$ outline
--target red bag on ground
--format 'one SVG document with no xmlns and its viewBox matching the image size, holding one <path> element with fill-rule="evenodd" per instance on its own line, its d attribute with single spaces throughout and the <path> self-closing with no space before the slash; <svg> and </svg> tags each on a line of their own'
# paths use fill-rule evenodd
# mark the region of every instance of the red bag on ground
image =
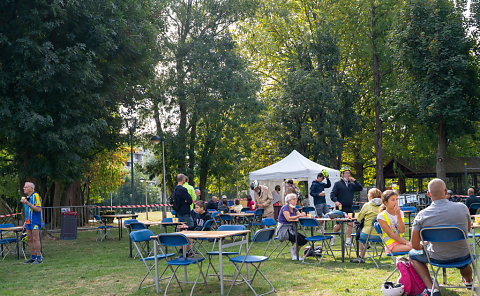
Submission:
<svg viewBox="0 0 480 296">
<path fill-rule="evenodd" d="M 409 261 L 405 258 L 400 258 L 397 262 L 397 267 L 400 273 L 400 277 L 399 277 L 397 282 L 404 285 L 404 292 L 408 295 L 417 295 L 423 292 L 425 288 L 425 285 Z"/>
</svg>

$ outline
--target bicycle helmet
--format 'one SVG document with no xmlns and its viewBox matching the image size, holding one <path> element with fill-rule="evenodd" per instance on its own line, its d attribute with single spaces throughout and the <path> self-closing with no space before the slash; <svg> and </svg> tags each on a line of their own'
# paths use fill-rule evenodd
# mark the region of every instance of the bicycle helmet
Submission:
<svg viewBox="0 0 480 296">
<path fill-rule="evenodd" d="M 341 174 L 346 171 L 351 171 L 349 167 L 345 166 L 340 169 L 340 174 Z"/>
<path fill-rule="evenodd" d="M 401 284 L 396 284 L 392 282 L 385 282 L 382 286 L 382 291 L 383 295 L 388 296 L 402 296 L 404 293 L 404 286 Z"/>
<path fill-rule="evenodd" d="M 250 185 L 251 190 L 253 190 L 259 186 L 259 184 L 257 180 L 254 180 Z"/>
<path fill-rule="evenodd" d="M 329 174 L 327 170 L 326 169 L 322 169 L 321 174 L 322 172 L 322 175 L 326 178 L 328 178 Z"/>
</svg>

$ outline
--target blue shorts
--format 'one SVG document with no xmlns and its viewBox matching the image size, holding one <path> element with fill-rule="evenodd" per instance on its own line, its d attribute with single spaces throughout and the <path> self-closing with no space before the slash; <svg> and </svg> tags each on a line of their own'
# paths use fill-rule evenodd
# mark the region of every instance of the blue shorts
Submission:
<svg viewBox="0 0 480 296">
<path fill-rule="evenodd" d="M 409 259 L 414 260 L 425 264 L 428 263 L 428 259 L 426 255 L 423 251 L 420 251 L 413 249 L 409 252 Z M 431 258 L 430 258 L 433 263 L 446 264 L 454 263 L 458 261 L 461 261 L 466 260 L 470 258 L 470 255 L 458 258 L 454 258 L 447 260 L 438 260 Z M 462 269 L 467 268 L 468 264 L 461 267 L 457 267 L 458 269 Z"/>
<path fill-rule="evenodd" d="M 368 235 L 367 233 L 361 232 L 359 240 L 360 242 L 365 243 L 367 239 Z M 370 235 L 369 241 L 381 242 L 381 240 L 380 236 L 376 235 Z"/>
<path fill-rule="evenodd" d="M 40 230 L 41 228 L 42 227 L 38 224 L 26 224 L 26 230 Z"/>
</svg>

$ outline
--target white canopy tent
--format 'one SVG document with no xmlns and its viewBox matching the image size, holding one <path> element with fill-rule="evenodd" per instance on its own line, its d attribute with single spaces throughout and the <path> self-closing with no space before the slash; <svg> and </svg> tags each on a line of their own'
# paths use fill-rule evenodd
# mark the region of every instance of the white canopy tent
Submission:
<svg viewBox="0 0 480 296">
<path fill-rule="evenodd" d="M 293 150 L 290 154 L 283 159 L 269 166 L 249 173 L 250 181 L 258 180 L 259 184 L 267 186 L 270 190 L 274 190 L 275 185 L 281 185 L 281 194 L 283 198 L 285 186 L 284 185 L 286 181 L 291 179 L 295 181 L 308 181 L 308 191 L 312 183 L 317 177 L 318 173 L 325 169 L 328 171 L 330 180 L 332 184 L 331 188 L 325 189 L 327 203 L 333 206 L 333 202 L 330 199 L 330 193 L 334 183 L 340 179 L 340 175 L 339 170 L 332 169 L 316 163 L 308 159 L 295 150 Z M 311 205 L 313 205 L 313 198 L 307 193 Z"/>
</svg>

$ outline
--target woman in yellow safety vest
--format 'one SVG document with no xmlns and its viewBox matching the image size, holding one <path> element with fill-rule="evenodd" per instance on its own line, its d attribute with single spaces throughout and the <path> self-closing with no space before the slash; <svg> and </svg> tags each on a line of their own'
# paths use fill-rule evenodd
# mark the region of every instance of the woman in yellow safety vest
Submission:
<svg viewBox="0 0 480 296">
<path fill-rule="evenodd" d="M 403 221 L 403 212 L 401 211 L 397 201 L 398 197 L 398 192 L 391 190 L 385 190 L 382 195 L 382 200 L 383 204 L 379 210 L 380 212 L 377 216 L 377 220 L 382 229 L 382 238 L 387 246 L 386 252 L 406 252 L 412 249 L 411 243 L 403 238 L 405 231 L 405 225 Z"/>
</svg>

